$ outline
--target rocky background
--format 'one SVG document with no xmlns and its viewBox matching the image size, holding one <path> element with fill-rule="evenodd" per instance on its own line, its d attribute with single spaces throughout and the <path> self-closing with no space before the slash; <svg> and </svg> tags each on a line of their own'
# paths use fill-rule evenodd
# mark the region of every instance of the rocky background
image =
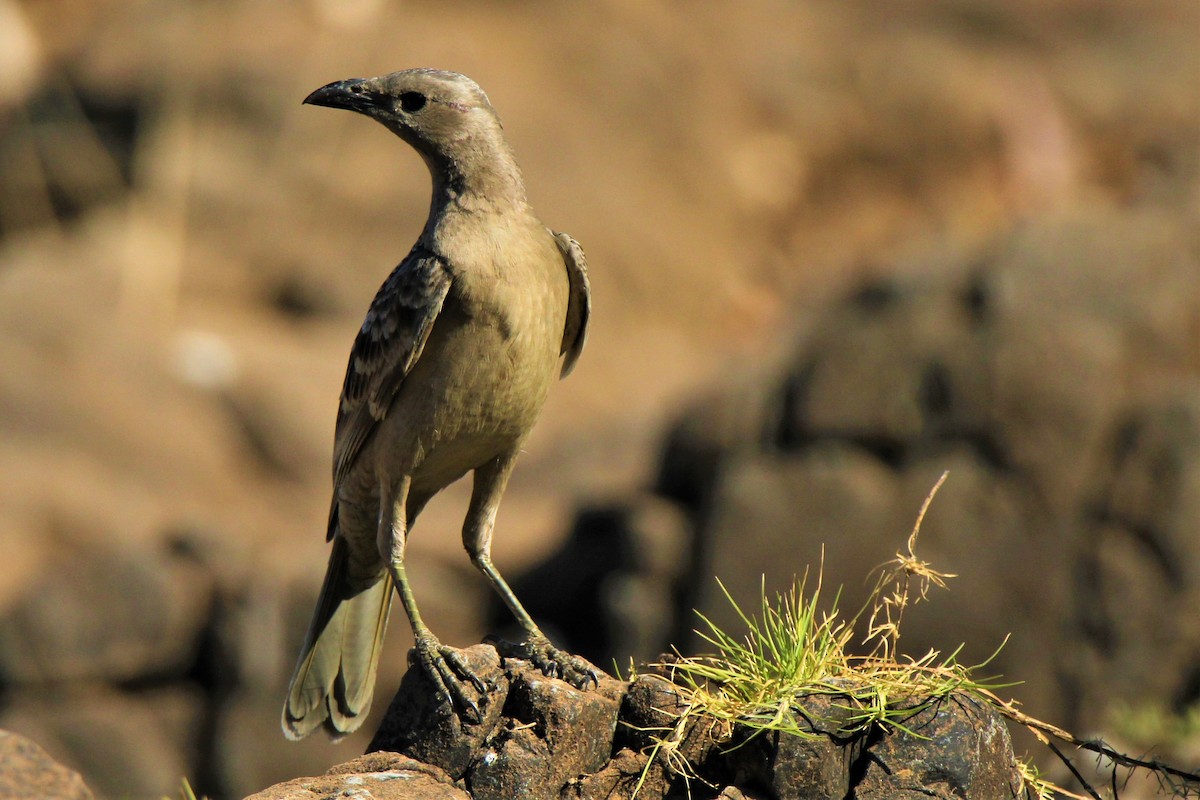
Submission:
<svg viewBox="0 0 1200 800">
<path fill-rule="evenodd" d="M 981 662 L 1012 632 L 993 669 L 1025 684 L 1011 689 L 1031 714 L 1141 750 L 1159 744 L 1196 763 L 1200 664 L 1200 10 L 1194 1 L 924 0 L 906 3 L 751 1 L 732 7 L 665 3 L 340 2 L 0 0 L 0 548 L 0 727 L 26 735 L 83 776 L 100 797 L 159 798 L 185 777 L 214 797 L 237 797 L 361 754 L 375 725 L 340 744 L 283 742 L 277 723 L 282 692 L 323 571 L 333 412 L 350 342 L 374 290 L 413 241 L 428 208 L 428 178 L 417 156 L 368 120 L 298 103 L 329 80 L 427 64 L 473 75 L 498 107 L 542 218 L 583 242 L 591 268 L 596 318 L 584 360 L 554 394 L 505 498 L 495 557 L 557 637 L 601 664 L 652 656 L 668 641 L 691 648 L 692 606 L 730 621 L 712 575 L 752 605 L 764 571 L 773 590 L 823 557 L 826 585 L 847 585 L 842 607 L 854 611 L 867 572 L 902 547 L 920 503 L 941 470 L 952 473 L 925 522 L 920 555 L 960 577 L 907 620 L 910 653 L 933 647 Z M 465 485 L 432 502 L 413 534 L 411 574 L 428 623 L 448 642 L 465 646 L 504 624 L 459 547 Z M 380 672 L 379 714 L 398 682 L 411 638 L 398 619 Z"/>
</svg>

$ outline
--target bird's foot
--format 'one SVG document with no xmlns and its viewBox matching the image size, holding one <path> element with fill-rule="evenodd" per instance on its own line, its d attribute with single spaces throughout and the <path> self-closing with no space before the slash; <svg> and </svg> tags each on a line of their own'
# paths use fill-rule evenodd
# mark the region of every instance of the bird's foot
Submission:
<svg viewBox="0 0 1200 800">
<path fill-rule="evenodd" d="M 520 658 L 529 661 L 546 676 L 561 679 L 578 689 L 586 689 L 589 683 L 593 686 L 598 686 L 599 674 L 593 666 L 582 658 L 557 648 L 541 633 L 531 634 L 523 643 L 514 643 L 496 638 L 488 639 L 502 656 Z"/>
<path fill-rule="evenodd" d="M 473 670 L 457 650 L 441 644 L 433 634 L 428 633 L 417 635 L 415 645 L 409 656 L 410 666 L 416 660 L 436 687 L 439 698 L 448 704 L 454 713 L 469 722 L 477 724 L 482 721 L 479 705 L 467 692 L 463 681 L 469 682 L 482 699 L 487 691 L 486 684 Z"/>
</svg>

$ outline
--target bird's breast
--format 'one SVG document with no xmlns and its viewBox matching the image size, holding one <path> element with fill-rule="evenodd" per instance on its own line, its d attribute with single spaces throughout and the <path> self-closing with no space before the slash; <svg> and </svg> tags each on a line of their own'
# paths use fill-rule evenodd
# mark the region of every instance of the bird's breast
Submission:
<svg viewBox="0 0 1200 800">
<path fill-rule="evenodd" d="M 558 356 L 565 317 L 565 288 L 554 285 L 553 279 L 534 279 L 519 267 L 490 275 L 459 269 L 421 356 L 385 419 L 381 436 L 387 450 L 406 450 L 418 454 L 413 473 L 415 483 L 433 492 L 476 467 L 519 446 L 530 431 L 558 374 Z"/>
</svg>

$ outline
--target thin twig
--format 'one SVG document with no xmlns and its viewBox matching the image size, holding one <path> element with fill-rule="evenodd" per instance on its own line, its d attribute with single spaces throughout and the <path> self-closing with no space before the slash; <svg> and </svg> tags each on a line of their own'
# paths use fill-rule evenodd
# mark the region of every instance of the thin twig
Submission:
<svg viewBox="0 0 1200 800">
<path fill-rule="evenodd" d="M 1069 758 L 1051 741 L 1046 741 L 1046 744 L 1049 748 L 1067 767 L 1076 779 L 1094 800 L 1104 800 L 1084 778 Z"/>
<path fill-rule="evenodd" d="M 1155 759 L 1142 759 L 1120 753 L 1099 740 L 1082 739 L 1062 729 L 1021 712 L 1010 703 L 1002 700 L 991 691 L 981 690 L 993 702 L 1000 713 L 1031 730 L 1039 740 L 1049 745 L 1051 737 L 1105 757 L 1117 764 L 1132 769 L 1146 769 L 1157 773 L 1169 775 L 1200 788 L 1200 774 L 1183 770 L 1173 767 Z"/>
</svg>

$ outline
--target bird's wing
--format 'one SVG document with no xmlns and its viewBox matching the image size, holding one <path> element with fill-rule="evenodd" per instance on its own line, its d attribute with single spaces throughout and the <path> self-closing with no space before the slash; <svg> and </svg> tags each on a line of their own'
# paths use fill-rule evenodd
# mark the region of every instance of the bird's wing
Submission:
<svg viewBox="0 0 1200 800">
<path fill-rule="evenodd" d="M 345 377 L 336 424 L 334 455 L 334 486 L 339 487 L 352 467 L 363 446 L 377 425 L 386 415 L 391 404 L 420 355 L 451 286 L 451 274 L 442 260 L 418 244 L 384 282 L 372 303 L 353 345 Z"/>
<path fill-rule="evenodd" d="M 561 346 L 560 355 L 565 355 L 560 377 L 566 377 L 574 367 L 586 341 L 591 307 L 590 285 L 588 280 L 586 261 L 583 251 L 578 242 L 565 233 L 553 232 L 556 243 L 562 255 L 569 281 L 570 288 L 567 313 Z"/>
</svg>

